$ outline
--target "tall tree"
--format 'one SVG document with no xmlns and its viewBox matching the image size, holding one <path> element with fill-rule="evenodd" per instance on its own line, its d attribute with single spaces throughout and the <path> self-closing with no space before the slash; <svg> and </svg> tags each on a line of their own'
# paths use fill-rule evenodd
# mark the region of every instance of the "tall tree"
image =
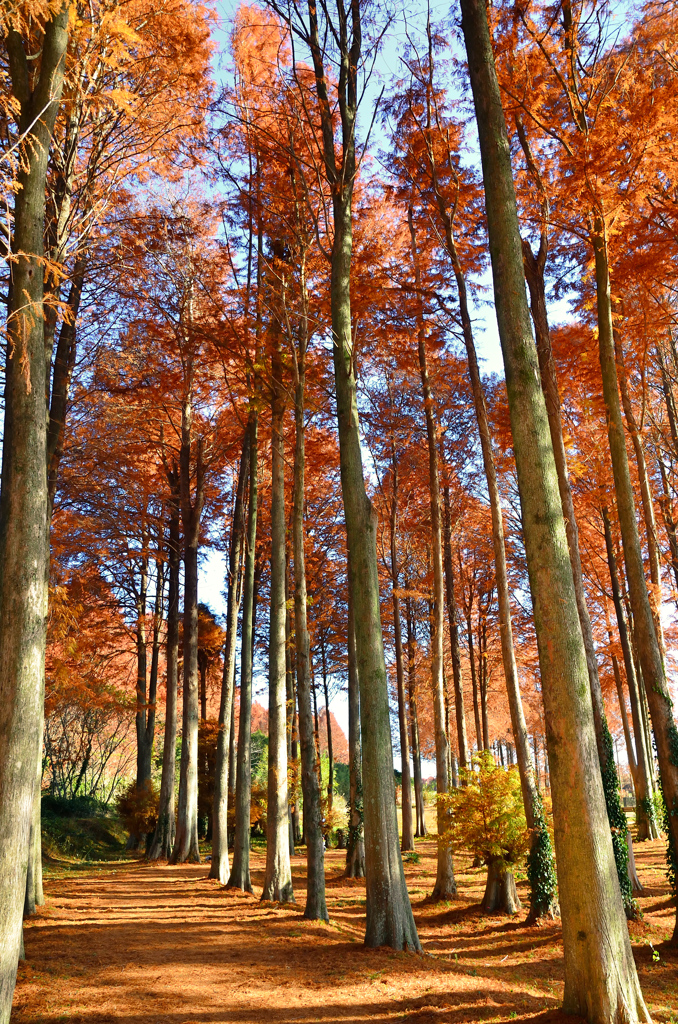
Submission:
<svg viewBox="0 0 678 1024">
<path fill-rule="evenodd" d="M 0 35 L 8 63 L 21 158 L 14 204 L 11 277 L 7 305 L 8 356 L 5 369 L 3 449 L 0 512 L 0 784 L 2 803 L 0 810 L 0 1022 L 9 1022 L 20 946 L 29 842 L 41 738 L 44 690 L 45 627 L 47 607 L 47 445 L 45 408 L 46 378 L 43 298 L 45 285 L 44 235 L 46 178 L 51 140 L 62 93 L 68 37 L 69 8 L 66 3 L 17 4 L 0 15 Z"/>
<path fill-rule="evenodd" d="M 486 8 L 479 0 L 461 0 L 462 24 L 479 135 L 498 326 L 504 361 L 521 505 L 521 513 L 539 649 L 553 800 L 557 866 L 566 963 L 564 1009 L 584 1014 L 590 1022 L 649 1021 L 632 956 L 615 867 L 597 755 L 587 668 L 547 418 L 525 290 L 521 245 L 508 138 L 495 67 Z"/>
</svg>

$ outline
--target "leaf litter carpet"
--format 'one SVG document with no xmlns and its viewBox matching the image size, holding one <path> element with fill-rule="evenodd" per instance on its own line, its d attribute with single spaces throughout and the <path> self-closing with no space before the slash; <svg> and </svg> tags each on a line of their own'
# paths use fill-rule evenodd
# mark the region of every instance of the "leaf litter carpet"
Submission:
<svg viewBox="0 0 678 1024">
<path fill-rule="evenodd" d="M 308 1024 L 312 1022 L 437 1024 L 514 1021 L 542 1024 L 574 1024 L 578 1019 L 559 1012 L 563 980 L 562 945 L 558 921 L 536 928 L 525 926 L 526 909 L 515 918 L 479 914 L 485 872 L 457 859 L 458 898 L 448 903 L 428 903 L 435 872 L 435 842 L 418 841 L 419 864 L 406 864 L 407 879 L 424 955 L 364 948 L 365 883 L 342 879 L 343 851 L 327 851 L 326 861 L 329 926 L 304 921 L 305 863 L 301 855 L 292 859 L 297 906 L 281 907 L 260 901 L 264 862 L 262 851 L 252 851 L 253 896 L 227 890 L 206 878 L 207 866 L 149 866 L 139 861 L 62 872 L 46 882 L 46 903 L 25 927 L 26 962 L 21 963 L 11 1023 L 65 1021 L 92 1024 Z M 641 982 L 654 1021 L 678 1024 L 678 953 L 667 946 L 675 912 L 664 874 L 662 841 L 637 846 L 636 860 L 646 892 L 641 901 L 645 917 L 631 931 Z M 525 882 L 518 886 L 524 900 Z"/>
</svg>

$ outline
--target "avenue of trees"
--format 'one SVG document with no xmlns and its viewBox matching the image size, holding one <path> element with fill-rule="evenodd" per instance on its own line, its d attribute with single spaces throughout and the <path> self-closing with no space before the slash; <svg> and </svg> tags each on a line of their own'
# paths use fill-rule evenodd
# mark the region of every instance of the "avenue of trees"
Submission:
<svg viewBox="0 0 678 1024">
<path fill-rule="evenodd" d="M 513 865 L 526 860 L 531 921 L 561 915 L 566 969 L 564 1009 L 597 1024 L 648 1022 L 626 924 L 637 915 L 616 744 L 623 745 L 635 806 L 635 842 L 663 837 L 674 895 L 678 869 L 678 732 L 671 693 L 678 604 L 678 348 L 677 199 L 678 5 L 650 0 L 632 16 L 606 0 L 459 1 L 446 16 L 359 0 L 242 2 L 225 33 L 207 0 L 9 1 L 0 10 L 4 417 L 0 503 L 0 1024 L 8 1024 L 22 941 L 22 921 L 42 902 L 41 793 L 125 800 L 133 843 L 152 861 L 199 862 L 202 819 L 209 820 L 210 878 L 251 893 L 250 834 L 265 801 L 266 867 L 262 899 L 303 903 L 306 919 L 328 921 L 323 850 L 336 818 L 330 703 L 343 688 L 348 708 L 346 874 L 366 878 L 366 946 L 421 951 L 401 859 L 426 832 L 422 761 L 434 761 L 438 848 L 433 901 L 456 896 L 455 853 L 467 849 L 488 868 L 484 910 L 517 911 Z M 223 617 L 213 614 L 200 591 L 200 562 L 217 551 L 225 567 Z M 504 375 L 485 366 L 483 328 L 496 320 Z M 305 845 L 307 893 L 293 891 L 290 854 Z M 266 693 L 266 777 L 259 767 L 257 696 Z M 399 820 L 393 750 L 401 756 Z"/>
</svg>

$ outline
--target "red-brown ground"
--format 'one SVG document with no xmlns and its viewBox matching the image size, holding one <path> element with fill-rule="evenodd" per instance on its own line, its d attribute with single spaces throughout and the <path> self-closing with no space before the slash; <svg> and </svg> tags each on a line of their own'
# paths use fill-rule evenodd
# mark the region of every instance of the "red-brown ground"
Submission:
<svg viewBox="0 0 678 1024">
<path fill-rule="evenodd" d="M 206 866 L 147 866 L 138 861 L 95 868 L 47 880 L 45 905 L 25 927 L 27 963 L 21 965 L 12 1022 L 89 1022 L 101 1024 L 305 1024 L 312 1022 L 406 1022 L 410 1024 L 517 1021 L 538 1024 L 572 1024 L 577 1019 L 560 1014 L 564 960 L 558 922 L 539 928 L 524 927 L 525 911 L 516 919 L 479 915 L 483 878 L 483 869 L 471 870 L 467 858 L 457 862 L 460 897 L 449 904 L 428 904 L 434 873 L 434 843 L 418 842 L 419 863 L 405 867 L 424 956 L 363 948 L 365 885 L 341 879 L 343 852 L 327 851 L 329 927 L 303 921 L 304 859 L 294 857 L 294 881 L 299 905 L 285 908 L 259 902 L 264 862 L 260 851 L 253 852 L 254 897 L 233 893 L 206 878 Z M 657 841 L 637 847 L 636 862 L 647 891 L 642 900 L 644 923 L 632 926 L 632 937 L 643 990 L 655 1022 L 678 1024 L 678 952 L 666 947 L 675 914 L 663 870 L 663 844 Z"/>
</svg>

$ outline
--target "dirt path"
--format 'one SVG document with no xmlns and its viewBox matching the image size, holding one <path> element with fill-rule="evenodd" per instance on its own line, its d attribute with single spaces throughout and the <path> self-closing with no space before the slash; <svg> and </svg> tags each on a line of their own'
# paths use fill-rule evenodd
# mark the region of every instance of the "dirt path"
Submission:
<svg viewBox="0 0 678 1024">
<path fill-rule="evenodd" d="M 412 1024 L 510 1020 L 575 1024 L 557 1010 L 562 992 L 562 950 L 558 923 L 535 929 L 504 917 L 481 917 L 475 908 L 481 896 L 482 871 L 458 872 L 461 899 L 435 906 L 424 902 L 434 874 L 433 843 L 419 845 L 420 864 L 407 866 L 408 882 L 425 955 L 365 950 L 362 944 L 364 929 L 364 885 L 340 879 L 343 853 L 331 850 L 327 855 L 329 927 L 303 921 L 304 860 L 294 858 L 294 883 L 301 906 L 283 909 L 250 896 L 229 892 L 206 878 L 206 866 L 152 867 L 135 863 L 52 880 L 46 886 L 47 904 L 26 927 L 26 964 L 21 966 L 12 1022 L 85 1022 L 99 1024 L 304 1024 L 311 1022 L 405 1022 Z M 638 858 L 641 876 L 653 886 L 646 900 L 646 921 L 634 934 L 642 985 L 656 1021 L 678 1022 L 678 957 L 662 947 L 660 963 L 653 962 L 648 936 L 656 947 L 665 937 L 673 910 L 660 883 L 660 844 L 645 844 Z M 254 892 L 261 894 L 263 859 L 253 856 Z"/>
</svg>

